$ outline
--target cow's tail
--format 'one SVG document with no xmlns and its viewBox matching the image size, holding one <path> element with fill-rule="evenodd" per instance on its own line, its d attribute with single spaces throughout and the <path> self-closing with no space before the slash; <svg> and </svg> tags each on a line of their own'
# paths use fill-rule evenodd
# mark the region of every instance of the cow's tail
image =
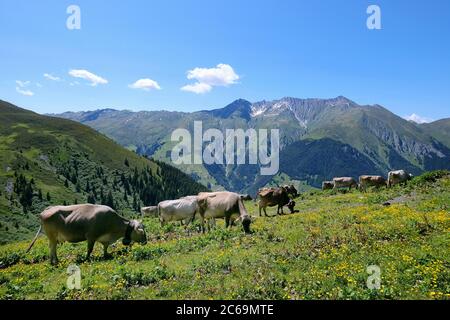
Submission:
<svg viewBox="0 0 450 320">
<path fill-rule="evenodd" d="M 27 253 L 29 252 L 35 243 L 39 235 L 41 234 L 42 230 L 42 225 L 41 225 L 38 230 L 33 240 L 29 246 L 26 252 Z"/>
</svg>

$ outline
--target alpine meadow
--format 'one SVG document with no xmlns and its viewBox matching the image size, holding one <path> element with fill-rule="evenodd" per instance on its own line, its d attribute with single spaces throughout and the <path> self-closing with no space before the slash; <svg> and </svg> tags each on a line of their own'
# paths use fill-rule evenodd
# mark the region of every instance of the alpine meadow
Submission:
<svg viewBox="0 0 450 320">
<path fill-rule="evenodd" d="M 450 1 L 276 0 L 162 0 L 96 1 L 0 0 L 0 261 L 0 314 L 20 316 L 22 312 L 62 318 L 72 314 L 82 319 L 93 314 L 83 308 L 98 307 L 101 315 L 125 313 L 125 317 L 204 318 L 281 319 L 304 312 L 309 306 L 315 316 L 330 312 L 334 315 L 365 317 L 367 313 L 392 314 L 387 307 L 403 305 L 402 315 L 424 311 L 429 316 L 450 301 L 450 83 Z M 354 312 L 358 303 L 364 312 Z"/>
</svg>

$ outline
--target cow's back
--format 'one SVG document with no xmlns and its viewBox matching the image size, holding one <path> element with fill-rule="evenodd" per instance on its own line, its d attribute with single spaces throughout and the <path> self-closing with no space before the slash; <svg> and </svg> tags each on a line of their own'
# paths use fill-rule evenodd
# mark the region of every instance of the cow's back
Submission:
<svg viewBox="0 0 450 320">
<path fill-rule="evenodd" d="M 175 200 L 169 200 L 163 201 L 158 204 L 158 208 L 159 214 L 161 221 L 174 221 L 183 220 L 189 218 L 193 218 L 198 209 L 197 198 L 190 196 L 192 197 L 187 197 Z"/>
<path fill-rule="evenodd" d="M 239 201 L 242 201 L 239 195 L 231 192 L 219 191 L 220 192 L 204 193 L 199 193 L 198 200 L 199 206 L 205 217 L 210 218 L 219 218 L 223 217 L 225 213 L 232 212 L 239 212 Z"/>
<path fill-rule="evenodd" d="M 338 178 L 333 178 L 334 187 L 336 188 L 343 187 L 348 187 L 357 184 L 355 179 L 351 177 L 336 177 Z"/>
<path fill-rule="evenodd" d="M 117 215 L 114 210 L 106 206 L 86 204 L 85 205 L 63 206 L 53 207 L 44 211 L 41 215 L 44 229 L 47 235 L 54 236 L 59 240 L 64 241 L 76 242 L 86 240 L 87 237 L 94 238 L 110 232 L 114 228 L 122 221 L 121 217 Z"/>
</svg>

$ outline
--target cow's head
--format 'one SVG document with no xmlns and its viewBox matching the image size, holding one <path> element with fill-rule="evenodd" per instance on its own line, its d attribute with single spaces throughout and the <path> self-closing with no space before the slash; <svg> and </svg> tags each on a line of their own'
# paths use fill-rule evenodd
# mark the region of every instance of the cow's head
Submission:
<svg viewBox="0 0 450 320">
<path fill-rule="evenodd" d="M 295 213 L 294 209 L 296 204 L 295 201 L 291 200 L 290 200 L 288 204 L 287 205 L 287 206 L 289 209 L 291 213 Z"/>
<path fill-rule="evenodd" d="M 146 234 L 144 225 L 140 222 L 136 220 L 131 220 L 128 225 L 127 228 L 125 236 L 122 242 L 123 242 L 124 245 L 130 245 L 132 241 L 133 242 L 137 242 L 142 244 L 146 244 L 147 242 L 147 236 Z"/>
<path fill-rule="evenodd" d="M 242 218 L 241 216 L 242 225 L 245 233 L 249 234 L 251 233 L 250 226 L 250 225 L 252 221 L 250 216 L 243 216 Z"/>
<path fill-rule="evenodd" d="M 289 188 L 289 192 L 295 199 L 298 195 L 298 191 L 295 187 L 294 185 L 290 185 Z"/>
</svg>

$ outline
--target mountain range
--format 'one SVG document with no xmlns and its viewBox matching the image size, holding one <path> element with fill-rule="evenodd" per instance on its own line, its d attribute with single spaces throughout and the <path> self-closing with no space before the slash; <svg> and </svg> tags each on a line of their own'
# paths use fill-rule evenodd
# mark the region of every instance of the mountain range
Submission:
<svg viewBox="0 0 450 320">
<path fill-rule="evenodd" d="M 197 181 L 213 189 L 225 189 L 242 192 L 254 193 L 257 188 L 287 180 L 296 182 L 301 187 L 310 186 L 319 188 L 321 181 L 337 176 L 357 176 L 361 174 L 377 174 L 386 175 L 388 170 L 402 168 L 414 174 L 436 169 L 450 169 L 450 119 L 443 119 L 432 123 L 418 124 L 405 120 L 379 105 L 360 105 L 345 97 L 340 96 L 332 99 L 301 99 L 288 97 L 272 101 L 262 101 L 254 103 L 241 99 L 235 101 L 223 108 L 188 113 L 184 112 L 148 111 L 135 112 L 123 110 L 106 109 L 82 112 L 67 112 L 56 116 L 81 122 L 103 133 L 129 149 L 134 150 L 139 154 L 170 163 L 170 152 L 174 145 L 170 140 L 171 133 L 178 128 L 186 128 L 192 132 L 194 121 L 202 121 L 204 130 L 215 127 L 220 130 L 241 128 L 270 129 L 280 129 L 280 172 L 275 176 L 260 176 L 258 165 L 183 165 L 177 166 Z"/>
</svg>

